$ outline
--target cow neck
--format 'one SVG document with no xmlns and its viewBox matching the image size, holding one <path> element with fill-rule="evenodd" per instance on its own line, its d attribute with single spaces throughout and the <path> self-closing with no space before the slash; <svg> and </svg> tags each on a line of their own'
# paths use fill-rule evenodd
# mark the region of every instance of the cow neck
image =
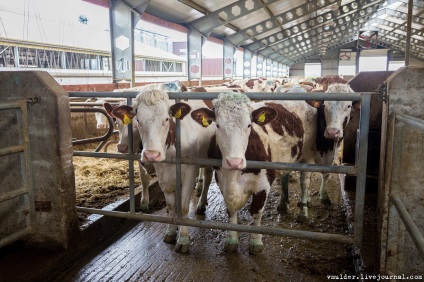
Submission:
<svg viewBox="0 0 424 282">
<path fill-rule="evenodd" d="M 168 149 L 171 146 L 176 144 L 176 125 L 172 117 L 169 117 L 169 129 L 168 134 L 166 140 L 166 145 Z"/>
<path fill-rule="evenodd" d="M 316 143 L 317 151 L 320 153 L 321 157 L 326 153 L 333 150 L 334 148 L 334 140 L 330 139 L 327 139 L 324 135 L 327 126 L 326 123 L 324 110 L 324 106 L 320 106 L 317 110 L 317 126 Z"/>
<path fill-rule="evenodd" d="M 278 118 L 277 118 L 270 123 L 273 130 L 279 135 L 284 136 L 285 132 L 291 136 L 295 136 L 295 137 L 303 139 L 304 135 L 304 130 L 302 120 L 295 114 L 286 109 L 283 105 L 275 103 L 265 103 L 265 105 L 276 110 L 278 114 Z"/>
</svg>

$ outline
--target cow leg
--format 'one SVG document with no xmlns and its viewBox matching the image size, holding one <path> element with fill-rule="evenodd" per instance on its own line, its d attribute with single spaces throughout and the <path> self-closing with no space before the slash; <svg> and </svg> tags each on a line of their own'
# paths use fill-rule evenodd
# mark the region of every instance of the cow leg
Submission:
<svg viewBox="0 0 424 282">
<path fill-rule="evenodd" d="M 228 231 L 228 236 L 225 242 L 224 249 L 227 252 L 232 252 L 236 251 L 239 245 L 238 232 L 236 231 Z M 235 224 L 239 223 L 237 221 L 237 217 L 238 211 L 236 210 L 231 210 L 233 211 L 228 210 L 229 216 L 229 223 Z"/>
<path fill-rule="evenodd" d="M 207 196 L 210 184 L 211 184 L 213 173 L 213 171 L 211 167 L 205 167 L 204 170 L 204 186 L 199 199 L 195 213 L 200 215 L 204 215 L 205 213 L 206 208 L 207 204 Z"/>
<path fill-rule="evenodd" d="M 301 197 L 301 201 L 297 204 L 300 208 L 300 212 L 298 216 L 298 220 L 303 221 L 307 219 L 308 217 L 308 208 L 310 205 L 310 195 L 309 188 L 310 184 L 311 172 L 307 172 L 303 171 L 300 174 Z"/>
<path fill-rule="evenodd" d="M 321 176 L 320 196 L 320 201 L 325 205 L 331 205 L 331 201 L 329 198 L 327 191 L 327 185 L 330 173 L 322 173 Z"/>
<path fill-rule="evenodd" d="M 252 216 L 253 220 L 253 226 L 261 226 L 261 220 L 267 196 L 271 187 L 270 186 L 266 189 L 252 195 L 252 202 L 250 208 L 250 212 Z M 258 234 L 252 233 L 250 237 L 249 246 L 249 253 L 255 255 L 253 254 L 258 254 L 263 251 L 264 247 L 262 240 L 262 234 Z"/>
<path fill-rule="evenodd" d="M 204 177 L 205 169 L 202 167 L 199 168 L 199 173 L 196 181 L 195 194 L 198 197 L 200 197 L 205 185 L 204 184 Z"/>
<path fill-rule="evenodd" d="M 164 189 L 163 190 L 167 206 L 168 214 L 169 218 L 175 218 L 176 213 L 175 208 L 175 195 L 175 189 Z M 176 225 L 168 224 L 165 236 L 163 241 L 170 244 L 174 244 L 176 243 L 177 233 L 177 227 Z M 168 191 L 172 191 L 173 192 L 168 192 Z"/>
<path fill-rule="evenodd" d="M 140 210 L 143 212 L 149 212 L 149 192 L 150 176 L 145 168 L 139 160 L 139 166 L 141 183 L 142 187 L 142 192 L 140 204 Z"/>
<path fill-rule="evenodd" d="M 195 184 L 196 175 L 199 170 L 199 166 L 182 166 L 182 171 L 184 172 L 182 176 L 181 206 L 181 213 L 182 219 L 187 219 L 188 217 L 190 202 L 193 187 Z M 190 243 L 188 228 L 187 226 L 180 226 L 177 241 L 175 247 L 175 251 L 180 253 L 184 253 L 188 252 Z"/>
<path fill-rule="evenodd" d="M 289 172 L 284 172 L 282 176 L 280 178 L 280 183 L 282 190 L 280 200 L 280 202 L 277 208 L 278 212 L 279 212 L 282 214 L 287 214 L 288 212 L 288 206 L 289 202 L 288 193 L 288 186 L 289 182 L 290 174 Z"/>
</svg>

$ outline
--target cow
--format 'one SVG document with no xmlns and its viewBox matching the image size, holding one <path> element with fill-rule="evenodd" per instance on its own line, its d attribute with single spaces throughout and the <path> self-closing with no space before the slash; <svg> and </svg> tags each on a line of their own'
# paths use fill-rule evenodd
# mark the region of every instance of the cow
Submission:
<svg viewBox="0 0 424 282">
<path fill-rule="evenodd" d="M 160 163 L 166 158 L 176 157 L 176 128 L 175 119 L 184 117 L 193 109 L 207 107 L 206 103 L 200 100 L 188 101 L 182 107 L 170 101 L 166 92 L 159 89 L 150 89 L 139 93 L 133 106 L 120 106 L 113 110 L 113 115 L 122 120 L 135 118 L 142 143 L 141 162 L 152 162 L 157 174 L 159 185 L 164 194 L 170 219 L 176 217 L 176 165 L 167 163 Z M 191 119 L 183 119 L 181 123 L 181 157 L 199 158 L 206 157 L 209 143 L 215 130 L 214 125 L 203 128 Z M 191 196 L 199 166 L 195 165 L 182 165 L 181 184 L 181 213 L 183 219 L 187 218 Z M 187 226 L 181 226 L 177 232 L 177 225 L 169 224 L 163 242 L 170 243 L 176 243 L 174 251 L 184 253 L 188 251 L 190 243 L 189 235 Z"/>
<path fill-rule="evenodd" d="M 324 90 L 325 91 L 327 90 L 329 85 L 334 84 L 346 84 L 347 82 L 347 81 L 340 77 L 336 76 L 332 76 L 330 77 L 318 77 L 314 79 L 313 79 L 317 84 L 316 88 L 320 88 Z"/>
<path fill-rule="evenodd" d="M 222 93 L 213 102 L 214 109 L 202 108 L 192 111 L 191 118 L 201 125 L 208 128 L 216 123 L 215 134 L 210 143 L 208 154 L 209 158 L 222 159 L 222 168 L 215 168 L 216 180 L 224 198 L 229 215 L 229 223 L 237 224 L 237 213 L 245 204 L 250 196 L 252 196 L 250 210 L 253 220 L 253 225 L 260 226 L 266 200 L 275 176 L 274 170 L 246 168 L 246 160 L 313 163 L 314 155 L 315 136 L 314 127 L 308 128 L 309 124 L 315 124 L 316 110 L 303 101 L 266 101 L 253 103 L 243 93 Z M 249 245 L 249 253 L 256 254 L 263 252 L 262 234 L 251 234 Z M 229 231 L 224 247 L 226 251 L 231 252 L 236 250 L 239 244 L 238 231 Z M 309 185 L 309 180 L 307 176 L 303 178 L 302 185 Z"/>
</svg>

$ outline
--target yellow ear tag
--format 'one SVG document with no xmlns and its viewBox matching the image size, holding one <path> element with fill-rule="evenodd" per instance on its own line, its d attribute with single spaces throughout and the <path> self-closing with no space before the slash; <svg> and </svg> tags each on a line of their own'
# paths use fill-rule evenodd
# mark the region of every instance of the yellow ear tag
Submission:
<svg viewBox="0 0 424 282">
<path fill-rule="evenodd" d="M 206 120 L 205 116 L 202 116 L 202 125 L 205 127 L 209 126 L 209 122 Z"/>
<path fill-rule="evenodd" d="M 174 117 L 178 119 L 179 118 L 181 117 L 182 113 L 181 107 L 176 113 Z"/>
<path fill-rule="evenodd" d="M 262 123 L 265 121 L 265 112 L 264 112 L 258 117 L 258 121 Z"/>
<path fill-rule="evenodd" d="M 131 123 L 131 119 L 125 114 L 124 113 L 123 124 L 126 125 L 127 125 Z"/>
</svg>

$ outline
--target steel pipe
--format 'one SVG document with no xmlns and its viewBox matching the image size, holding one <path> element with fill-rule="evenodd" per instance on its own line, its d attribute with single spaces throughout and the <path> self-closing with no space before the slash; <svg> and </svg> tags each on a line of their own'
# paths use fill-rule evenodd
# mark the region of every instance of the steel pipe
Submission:
<svg viewBox="0 0 424 282">
<path fill-rule="evenodd" d="M 406 209 L 399 196 L 399 194 L 392 194 L 391 197 L 392 202 L 396 208 L 407 230 L 419 252 L 422 258 L 424 259 L 424 238 L 414 221 Z"/>
<path fill-rule="evenodd" d="M 0 203 L 7 201 L 25 194 L 29 192 L 28 191 L 27 187 L 25 187 L 20 189 L 9 191 L 11 192 L 3 193 L 0 197 Z"/>
<path fill-rule="evenodd" d="M 208 228 L 224 230 L 232 230 L 241 232 L 256 233 L 279 236 L 292 237 L 302 239 L 306 239 L 320 241 L 330 241 L 346 244 L 353 244 L 353 238 L 347 235 L 343 235 L 297 230 L 293 230 L 280 228 L 264 227 L 226 223 L 211 221 L 204 221 L 189 219 L 180 219 L 154 215 L 139 213 L 131 213 L 125 212 L 109 211 L 98 209 L 80 207 L 76 206 L 76 211 L 81 212 L 110 216 L 129 219 L 151 221 L 168 224 L 190 226 L 202 228 Z"/>
<path fill-rule="evenodd" d="M 114 123 L 112 117 L 110 117 L 104 109 L 98 108 L 70 108 L 71 112 L 80 112 L 84 113 L 89 112 L 93 113 L 97 112 L 101 113 L 107 117 L 109 123 L 109 127 L 107 133 L 103 136 L 84 139 L 73 141 L 72 142 L 73 145 L 79 145 L 97 142 L 103 141 L 109 139 L 112 134 L 113 134 L 114 128 Z"/>
<path fill-rule="evenodd" d="M 25 148 L 25 145 L 14 145 L 16 146 L 12 146 L 3 148 L 0 149 L 0 156 L 4 156 L 16 153 L 24 152 Z"/>
<path fill-rule="evenodd" d="M 0 248 L 9 244 L 15 241 L 20 239 L 25 236 L 31 233 L 32 231 L 33 230 L 29 227 L 27 227 L 14 233 L 13 234 L 1 239 L 0 240 Z"/>
<path fill-rule="evenodd" d="M 416 118 L 412 116 L 404 114 L 396 113 L 395 118 L 396 116 L 396 119 L 406 124 L 418 129 L 424 130 L 424 120 L 422 119 Z"/>
</svg>

